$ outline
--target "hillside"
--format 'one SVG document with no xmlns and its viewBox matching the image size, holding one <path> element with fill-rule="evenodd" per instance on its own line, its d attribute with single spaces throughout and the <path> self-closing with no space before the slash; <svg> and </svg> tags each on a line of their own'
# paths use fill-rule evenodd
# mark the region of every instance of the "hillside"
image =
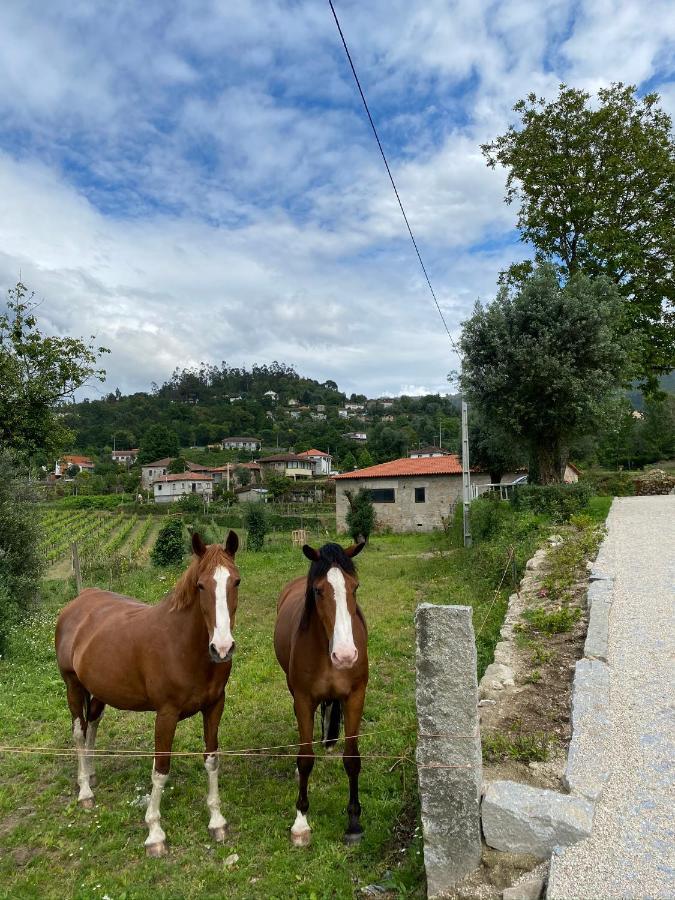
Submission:
<svg viewBox="0 0 675 900">
<path fill-rule="evenodd" d="M 355 432 L 367 432 L 367 449 L 375 462 L 394 458 L 421 444 L 438 443 L 441 430 L 443 446 L 454 451 L 458 450 L 459 414 L 456 401 L 448 396 L 411 397 L 368 399 L 362 395 L 346 396 L 333 381 L 320 382 L 298 374 L 292 367 L 275 362 L 269 366 L 253 366 L 251 370 L 228 367 L 224 362 L 220 368 L 204 364 L 198 369 L 176 371 L 170 380 L 150 391 L 124 396 L 118 390 L 97 401 L 87 401 L 67 407 L 64 422 L 76 434 L 73 449 L 86 453 L 101 454 L 115 442 L 118 448 L 139 446 L 149 425 L 164 424 L 176 433 L 181 448 L 205 447 L 229 436 L 256 436 L 262 441 L 264 449 L 291 448 L 300 451 L 314 447 L 331 451 L 338 461 L 352 452 L 356 457 L 363 452 L 363 444 L 346 436 Z"/>
</svg>

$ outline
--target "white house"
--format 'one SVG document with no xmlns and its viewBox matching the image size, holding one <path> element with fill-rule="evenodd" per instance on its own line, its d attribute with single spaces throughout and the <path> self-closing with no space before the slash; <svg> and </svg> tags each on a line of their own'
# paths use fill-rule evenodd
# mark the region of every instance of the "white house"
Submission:
<svg viewBox="0 0 675 900">
<path fill-rule="evenodd" d="M 428 446 L 409 451 L 409 457 L 414 459 L 421 458 L 432 458 L 452 455 L 450 453 L 450 452 L 442 448 L 434 446 Z"/>
<path fill-rule="evenodd" d="M 361 443 L 365 443 L 367 440 L 367 432 L 351 432 L 343 435 L 344 438 L 350 440 Z"/>
<path fill-rule="evenodd" d="M 311 449 L 298 454 L 299 457 L 303 457 L 311 462 L 313 474 L 316 476 L 330 475 L 332 471 L 332 455 L 316 449 Z"/>
<path fill-rule="evenodd" d="M 313 474 L 313 466 L 308 458 L 298 454 L 290 453 L 281 453 L 266 457 L 258 460 L 263 472 L 274 471 L 278 473 L 294 479 L 305 477 L 311 477 Z"/>
<path fill-rule="evenodd" d="M 112 461 L 126 465 L 132 465 L 136 461 L 139 451 L 138 447 L 133 449 L 125 450 L 113 450 L 111 455 Z"/>
<path fill-rule="evenodd" d="M 162 503 L 175 502 L 186 496 L 194 494 L 210 501 L 212 497 L 213 487 L 213 479 L 211 475 L 199 472 L 187 472 L 162 475 L 155 479 L 152 484 L 155 502 Z"/>
<path fill-rule="evenodd" d="M 149 490 L 154 480 L 160 476 L 167 474 L 168 468 L 173 458 L 167 457 L 155 461 L 141 466 L 141 484 L 144 490 Z"/>
<path fill-rule="evenodd" d="M 68 469 L 72 467 L 77 467 L 78 471 L 84 471 L 93 472 L 95 467 L 94 461 L 85 456 L 77 455 L 64 455 L 61 459 L 56 461 L 55 466 L 54 474 L 57 478 L 67 474 Z"/>
<path fill-rule="evenodd" d="M 234 436 L 230 437 L 224 438 L 222 442 L 222 447 L 224 450 L 228 449 L 245 450 L 251 452 L 257 452 L 261 447 L 261 440 L 254 437 L 246 437 Z"/>
</svg>

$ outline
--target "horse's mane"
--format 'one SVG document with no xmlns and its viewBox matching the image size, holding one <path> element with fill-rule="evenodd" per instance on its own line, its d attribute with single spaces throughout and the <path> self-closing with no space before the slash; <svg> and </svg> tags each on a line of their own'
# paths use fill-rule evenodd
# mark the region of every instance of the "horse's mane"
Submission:
<svg viewBox="0 0 675 900">
<path fill-rule="evenodd" d="M 348 557 L 341 546 L 335 543 L 327 543 L 320 548 L 318 559 L 311 562 L 308 574 L 304 607 L 299 627 L 304 630 L 308 627 L 316 603 L 313 586 L 316 579 L 325 576 L 332 566 L 336 565 L 349 574 L 356 574 L 356 568 L 352 559 Z"/>
<path fill-rule="evenodd" d="M 197 585 L 200 568 L 204 563 L 207 567 L 202 571 L 207 574 L 223 563 L 225 559 L 229 558 L 222 546 L 217 543 L 208 547 L 204 557 L 194 555 L 188 568 L 179 579 L 170 595 L 170 602 L 169 607 L 170 611 L 177 611 L 188 608 L 197 600 L 198 593 Z"/>
</svg>

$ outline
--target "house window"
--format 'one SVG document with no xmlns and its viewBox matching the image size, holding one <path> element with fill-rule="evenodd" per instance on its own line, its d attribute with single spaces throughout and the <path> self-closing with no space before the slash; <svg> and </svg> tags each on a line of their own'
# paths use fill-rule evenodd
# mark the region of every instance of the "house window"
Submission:
<svg viewBox="0 0 675 900">
<path fill-rule="evenodd" d="M 424 503 L 426 500 L 425 487 L 419 487 L 414 489 L 414 495 L 415 503 Z"/>
<path fill-rule="evenodd" d="M 161 485 L 157 485 L 158 491 L 161 491 L 162 489 L 162 485 L 160 484 Z"/>
<path fill-rule="evenodd" d="M 196 492 L 197 487 L 196 483 L 192 483 L 191 488 L 193 493 Z"/>
<path fill-rule="evenodd" d="M 395 503 L 395 489 L 370 489 L 370 496 L 373 503 Z"/>
</svg>

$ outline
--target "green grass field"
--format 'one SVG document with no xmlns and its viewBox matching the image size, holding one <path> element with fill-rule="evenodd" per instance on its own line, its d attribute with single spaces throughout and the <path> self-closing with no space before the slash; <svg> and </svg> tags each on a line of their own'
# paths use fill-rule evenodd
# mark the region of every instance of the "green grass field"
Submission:
<svg viewBox="0 0 675 900">
<path fill-rule="evenodd" d="M 476 629 L 488 616 L 478 643 L 480 669 L 489 662 L 511 584 L 508 577 L 495 603 L 494 591 L 504 564 L 503 552 L 449 550 L 446 535 L 376 536 L 359 558 L 360 600 L 368 621 L 371 675 L 362 730 L 361 751 L 364 757 L 361 786 L 365 840 L 356 848 L 346 848 L 341 841 L 346 822 L 347 781 L 339 756 L 319 751 L 310 786 L 310 817 L 314 843 L 306 850 L 291 849 L 287 834 L 294 817 L 296 790 L 294 758 L 223 758 L 220 784 L 223 812 L 232 828 L 226 845 L 213 845 L 207 832 L 206 777 L 200 757 L 175 758 L 162 805 L 162 821 L 171 851 L 161 860 L 145 859 L 144 796 L 149 792 L 151 759 L 101 758 L 97 764 L 96 809 L 88 813 L 76 805 L 74 758 L 0 754 L 0 895 L 16 897 L 73 897 L 144 898 L 153 893 L 163 897 L 353 897 L 360 887 L 376 882 L 389 884 L 398 896 L 424 896 L 415 766 L 414 651 L 413 611 L 420 601 L 464 603 L 474 607 Z M 268 551 L 238 554 L 242 580 L 236 630 L 237 649 L 220 730 L 221 750 L 295 743 L 297 736 L 290 697 L 272 648 L 276 595 L 287 580 L 306 571 L 306 561 L 289 541 L 278 538 Z M 7 658 L 0 661 L 0 744 L 22 747 L 71 747 L 70 719 L 53 649 L 53 629 L 58 611 L 74 593 L 70 581 L 44 581 L 42 605 L 11 637 Z M 98 748 L 153 750 L 153 715 L 107 710 L 99 731 Z M 147 566 L 118 577 L 114 588 L 153 603 L 168 590 L 181 569 L 163 571 Z M 200 716 L 179 724 L 175 750 L 202 751 Z M 535 533 L 519 546 L 518 565 L 522 566 L 537 538 Z M 239 860 L 228 869 L 224 861 L 235 852 Z"/>
</svg>

